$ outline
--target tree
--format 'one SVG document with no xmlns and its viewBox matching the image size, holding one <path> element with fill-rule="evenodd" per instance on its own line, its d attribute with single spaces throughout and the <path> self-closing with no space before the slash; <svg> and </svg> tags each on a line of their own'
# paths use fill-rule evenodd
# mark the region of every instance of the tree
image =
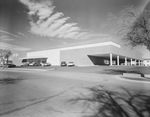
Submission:
<svg viewBox="0 0 150 117">
<path fill-rule="evenodd" d="M 6 64 L 8 64 L 9 59 L 12 54 L 13 53 L 9 50 L 5 50 L 5 52 Z"/>
<path fill-rule="evenodd" d="M 133 47 L 140 45 L 143 46 L 143 45 L 147 47 L 148 50 L 150 50 L 150 11 L 145 9 L 145 10 L 142 11 L 131 6 L 132 7 L 127 7 L 116 15 L 112 14 L 109 14 L 108 16 L 107 29 L 109 25 L 109 33 L 110 31 L 111 35 L 114 35 L 122 39 L 127 45 L 131 45 Z"/>
<path fill-rule="evenodd" d="M 3 65 L 6 63 L 7 65 L 9 60 L 9 59 L 12 54 L 13 53 L 9 50 L 0 49 L 0 59 Z"/>
<path fill-rule="evenodd" d="M 144 10 L 136 19 L 134 23 L 133 23 L 129 29 L 129 32 L 122 38 L 127 41 L 134 47 L 138 45 L 142 45 L 146 46 L 149 51 L 150 49 L 150 11 L 146 10 Z M 134 12 L 129 12 L 132 13 L 134 16 Z"/>
<path fill-rule="evenodd" d="M 107 15 L 107 19 L 106 23 L 103 24 L 102 29 L 109 34 L 115 36 L 119 36 L 119 38 L 125 36 L 129 30 L 133 23 L 136 19 L 136 18 L 140 13 L 141 11 L 137 10 L 139 9 L 136 9 L 132 6 L 128 7 L 127 7 L 120 12 L 116 14 L 110 13 Z M 132 12 L 133 12 L 135 16 L 133 16 Z"/>
</svg>

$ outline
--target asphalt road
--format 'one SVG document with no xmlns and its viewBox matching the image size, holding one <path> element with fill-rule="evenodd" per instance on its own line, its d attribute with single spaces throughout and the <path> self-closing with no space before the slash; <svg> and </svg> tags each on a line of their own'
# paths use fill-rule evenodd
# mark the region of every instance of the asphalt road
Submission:
<svg viewBox="0 0 150 117">
<path fill-rule="evenodd" d="M 5 70 L 7 71 L 0 71 L 0 116 L 7 117 L 69 117 L 67 116 L 72 117 L 80 116 L 82 113 L 82 106 L 79 104 L 77 105 L 69 103 L 67 101 L 81 94 L 82 93 L 88 93 L 85 87 L 89 87 L 94 86 L 99 84 L 108 86 L 109 87 L 115 87 L 119 88 L 119 86 L 124 86 L 132 89 L 133 90 L 144 89 L 148 89 L 149 87 L 149 83 L 131 81 L 125 80 L 121 80 L 117 77 L 112 75 L 102 75 L 96 74 L 80 73 L 76 73 L 55 71 L 43 72 L 39 71 L 28 72 L 30 71 L 25 72 L 21 71 L 22 72 L 14 71 L 9 71 Z"/>
<path fill-rule="evenodd" d="M 67 102 L 68 95 L 72 96 L 74 92 L 72 92 L 74 88 L 78 90 L 79 87 L 86 86 L 92 82 L 88 81 L 76 79 L 72 79 L 66 78 L 65 73 L 61 74 L 57 73 L 49 73 L 37 71 L 35 72 L 26 72 L 6 71 L 0 71 L 0 116 L 9 117 L 25 117 L 30 116 L 35 117 L 60 116 L 59 114 L 63 115 L 64 111 L 69 111 L 69 105 L 67 108 L 61 103 L 65 103 L 66 100 Z M 61 110 L 57 109 L 60 108 Z"/>
</svg>

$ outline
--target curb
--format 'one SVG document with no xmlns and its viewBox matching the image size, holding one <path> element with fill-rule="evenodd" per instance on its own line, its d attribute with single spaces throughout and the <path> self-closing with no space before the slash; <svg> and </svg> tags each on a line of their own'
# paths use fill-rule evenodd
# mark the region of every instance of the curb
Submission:
<svg viewBox="0 0 150 117">
<path fill-rule="evenodd" d="M 28 69 L 16 68 L 10 68 L 12 69 L 8 68 L 6 69 L 0 69 L 0 71 L 50 71 L 55 70 L 55 68 L 51 69 Z"/>
<path fill-rule="evenodd" d="M 116 75 L 116 78 L 120 80 L 132 82 L 143 83 L 148 83 L 149 85 L 150 81 L 150 78 L 144 77 L 132 78 L 134 77 L 124 77 L 121 75 Z"/>
<path fill-rule="evenodd" d="M 123 72 L 122 77 L 126 78 L 130 78 L 135 79 L 133 78 L 138 79 L 150 79 L 150 74 L 146 74 L 132 73 L 124 73 Z"/>
</svg>

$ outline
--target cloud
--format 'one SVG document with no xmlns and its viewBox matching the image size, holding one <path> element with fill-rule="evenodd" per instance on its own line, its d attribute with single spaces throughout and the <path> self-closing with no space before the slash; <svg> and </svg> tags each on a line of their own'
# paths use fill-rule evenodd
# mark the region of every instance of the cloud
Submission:
<svg viewBox="0 0 150 117">
<path fill-rule="evenodd" d="M 0 39 L 9 38 L 9 36 L 7 35 L 3 35 L 5 36 L 1 36 Z"/>
<path fill-rule="evenodd" d="M 24 34 L 20 32 L 18 32 L 18 34 L 24 37 L 25 37 L 25 34 Z"/>
<path fill-rule="evenodd" d="M 16 40 L 7 35 L 5 35 L 0 37 L 0 41 L 8 41 L 6 42 L 10 41 L 12 41 Z"/>
<path fill-rule="evenodd" d="M 62 12 L 58 12 L 54 11 L 55 6 L 54 6 L 52 1 L 50 0 L 20 0 L 21 3 L 25 5 L 29 9 L 28 16 L 30 20 L 30 25 L 31 27 L 29 31 L 34 34 L 44 37 L 52 37 L 63 38 L 80 39 L 85 39 L 85 38 L 88 34 L 88 32 L 83 31 L 83 29 L 77 26 L 78 24 L 73 22 L 69 22 L 70 17 L 65 17 L 63 13 Z"/>
<path fill-rule="evenodd" d="M 111 37 L 107 34 L 97 34 L 91 33 L 93 34 L 90 34 L 86 37 L 89 38 L 97 38 L 104 37 L 108 37 L 106 36 Z"/>
<path fill-rule="evenodd" d="M 14 41 L 16 39 L 8 38 L 2 38 L 4 39 L 0 39 L 2 41 L 8 41 L 6 42 L 10 41 Z"/>
<path fill-rule="evenodd" d="M 18 38 L 19 36 L 9 32 L 2 30 L 0 30 L 0 33 L 2 33 L 10 35 L 14 37 Z"/>
<path fill-rule="evenodd" d="M 6 43 L 0 42 L 0 49 L 8 49 L 18 51 L 23 51 L 32 50 L 29 48 L 27 48 L 14 45 Z"/>
<path fill-rule="evenodd" d="M 55 31 L 65 23 L 68 18 L 63 18 L 61 19 L 56 20 L 50 25 L 52 26 L 48 27 L 44 30 L 43 31 L 44 36 L 48 36 L 53 37 L 57 35 L 54 35 Z"/>
</svg>

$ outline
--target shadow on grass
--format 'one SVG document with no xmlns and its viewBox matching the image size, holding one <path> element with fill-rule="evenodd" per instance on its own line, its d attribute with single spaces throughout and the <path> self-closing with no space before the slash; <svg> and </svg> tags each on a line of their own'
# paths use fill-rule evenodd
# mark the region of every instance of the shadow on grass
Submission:
<svg viewBox="0 0 150 117">
<path fill-rule="evenodd" d="M 139 71 L 135 71 L 125 70 L 111 69 L 104 69 L 102 73 L 108 74 L 119 75 L 125 73 L 134 73 L 143 75 L 144 74 Z"/>
<path fill-rule="evenodd" d="M 131 91 L 123 87 L 120 87 L 118 91 L 115 91 L 107 89 L 102 86 L 98 86 L 96 87 L 88 88 L 88 91 L 90 91 L 89 95 L 83 95 L 83 94 L 78 97 L 74 99 L 68 100 L 73 104 L 78 103 L 78 102 L 83 104 L 84 110 L 84 114 L 85 112 L 89 113 L 83 116 L 84 117 L 150 117 L 150 95 L 149 91 Z"/>
<path fill-rule="evenodd" d="M 11 78 L 9 77 L 7 78 L 8 77 L 0 79 L 0 84 L 5 84 L 3 85 L 8 84 L 17 84 L 24 79 L 19 77 L 15 78 Z"/>
</svg>

